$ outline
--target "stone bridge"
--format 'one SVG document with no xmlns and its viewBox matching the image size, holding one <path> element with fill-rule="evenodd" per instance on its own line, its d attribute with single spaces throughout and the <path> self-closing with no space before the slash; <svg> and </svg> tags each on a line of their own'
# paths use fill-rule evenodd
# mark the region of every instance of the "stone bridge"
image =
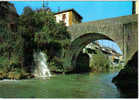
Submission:
<svg viewBox="0 0 139 100">
<path fill-rule="evenodd" d="M 68 50 L 65 57 L 66 61 L 65 63 L 69 62 L 71 62 L 67 64 L 73 66 L 77 65 L 76 64 L 76 61 L 79 54 L 82 49 L 88 44 L 93 41 L 98 40 L 105 39 L 113 41 L 118 44 L 118 45 L 123 53 L 124 59 L 125 59 L 125 63 L 127 63 L 129 59 L 133 56 L 136 51 L 137 53 L 138 47 L 138 20 L 137 16 L 139 15 L 130 15 L 128 16 L 123 16 L 115 18 L 106 19 L 102 20 L 88 22 L 86 23 L 82 23 L 73 25 L 70 27 L 68 27 L 68 30 L 71 34 L 71 46 L 69 52 Z"/>
</svg>

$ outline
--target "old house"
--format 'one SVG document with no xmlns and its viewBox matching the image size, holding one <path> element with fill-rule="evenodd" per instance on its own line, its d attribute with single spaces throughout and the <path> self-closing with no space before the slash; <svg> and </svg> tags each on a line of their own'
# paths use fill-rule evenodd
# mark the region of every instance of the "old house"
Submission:
<svg viewBox="0 0 139 100">
<path fill-rule="evenodd" d="M 66 26 L 72 26 L 70 25 L 81 23 L 82 19 L 82 16 L 73 9 L 68 9 L 70 10 L 66 10 L 55 13 L 56 21 L 57 22 L 63 21 L 64 22 Z"/>
</svg>

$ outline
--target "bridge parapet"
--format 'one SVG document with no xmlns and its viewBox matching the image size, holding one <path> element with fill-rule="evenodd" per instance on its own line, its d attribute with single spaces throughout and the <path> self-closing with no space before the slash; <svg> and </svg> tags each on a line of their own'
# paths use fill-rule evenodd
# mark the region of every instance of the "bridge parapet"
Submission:
<svg viewBox="0 0 139 100">
<path fill-rule="evenodd" d="M 116 27 L 114 26 L 119 26 L 119 28 L 123 26 L 124 24 L 133 23 L 131 22 L 136 22 L 138 21 L 137 17 L 138 15 L 136 14 L 134 15 L 124 16 L 113 18 L 105 19 L 96 21 L 92 21 L 78 24 L 73 24 L 72 26 L 68 27 L 68 31 L 70 32 L 72 37 L 72 41 L 74 41 L 74 39 L 78 38 L 76 37 L 83 35 L 81 34 L 92 33 L 103 33 L 105 34 L 113 31 L 117 31 Z M 109 27 L 111 28 L 108 28 Z"/>
</svg>

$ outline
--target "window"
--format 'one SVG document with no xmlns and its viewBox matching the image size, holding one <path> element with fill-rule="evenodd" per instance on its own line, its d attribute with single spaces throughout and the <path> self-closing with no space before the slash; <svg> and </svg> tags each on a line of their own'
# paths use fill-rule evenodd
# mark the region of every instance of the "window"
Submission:
<svg viewBox="0 0 139 100">
<path fill-rule="evenodd" d="M 62 21 L 64 21 L 65 23 L 66 15 L 67 14 L 63 14 L 62 17 Z"/>
</svg>

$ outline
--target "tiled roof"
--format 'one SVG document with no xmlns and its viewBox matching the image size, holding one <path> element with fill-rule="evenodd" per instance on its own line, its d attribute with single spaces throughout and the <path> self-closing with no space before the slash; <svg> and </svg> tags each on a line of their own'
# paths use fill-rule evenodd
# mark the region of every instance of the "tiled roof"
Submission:
<svg viewBox="0 0 139 100">
<path fill-rule="evenodd" d="M 58 14 L 66 12 L 72 11 L 78 15 L 80 18 L 80 19 L 84 19 L 82 17 L 79 13 L 77 13 L 77 10 L 76 12 L 73 8 L 71 9 L 65 10 L 55 13 L 55 15 Z"/>
</svg>

